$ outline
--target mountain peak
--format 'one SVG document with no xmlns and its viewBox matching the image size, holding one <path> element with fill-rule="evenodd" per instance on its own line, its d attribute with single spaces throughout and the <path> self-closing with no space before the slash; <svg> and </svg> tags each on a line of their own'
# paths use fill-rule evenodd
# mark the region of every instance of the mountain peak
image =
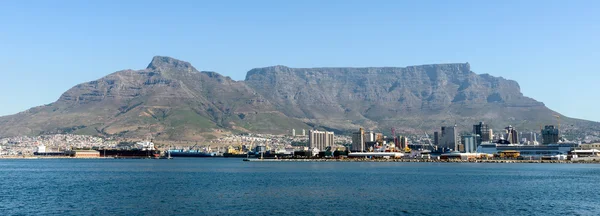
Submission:
<svg viewBox="0 0 600 216">
<path fill-rule="evenodd" d="M 152 60 L 148 66 L 147 65 L 147 69 L 158 70 L 181 70 L 191 72 L 197 70 L 188 62 L 182 61 L 171 57 L 165 56 L 154 56 Z"/>
</svg>

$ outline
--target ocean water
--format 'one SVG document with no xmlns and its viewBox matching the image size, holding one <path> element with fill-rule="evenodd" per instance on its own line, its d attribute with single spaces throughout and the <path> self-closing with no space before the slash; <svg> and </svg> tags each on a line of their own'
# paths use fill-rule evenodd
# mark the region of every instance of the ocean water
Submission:
<svg viewBox="0 0 600 216">
<path fill-rule="evenodd" d="M 210 158 L 177 158 L 173 160 L 53 159 L 25 160 L 0 160 L 0 215 L 600 215 L 600 165 L 588 164 L 487 164 L 353 162 L 244 162 L 240 159 Z"/>
</svg>

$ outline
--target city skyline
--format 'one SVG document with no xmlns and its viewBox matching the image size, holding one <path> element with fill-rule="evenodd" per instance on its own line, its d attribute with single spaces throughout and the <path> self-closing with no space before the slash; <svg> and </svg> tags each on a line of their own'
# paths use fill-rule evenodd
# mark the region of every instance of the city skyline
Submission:
<svg viewBox="0 0 600 216">
<path fill-rule="evenodd" d="M 90 81 L 119 70 L 144 68 L 150 55 L 166 55 L 189 60 L 201 70 L 215 71 L 241 81 L 247 71 L 255 67 L 282 65 L 293 67 L 336 67 L 403 66 L 442 63 L 471 62 L 473 72 L 484 73 L 519 81 L 523 94 L 545 103 L 548 107 L 570 117 L 600 121 L 600 115 L 593 109 L 598 102 L 589 100 L 600 87 L 594 84 L 600 76 L 594 72 L 599 44 L 593 38 L 597 33 L 598 16 L 594 15 L 600 3 L 593 1 L 582 1 L 568 4 L 558 1 L 504 1 L 491 4 L 487 2 L 458 1 L 451 4 L 382 1 L 377 4 L 362 2 L 329 2 L 307 1 L 290 5 L 282 2 L 262 1 L 253 3 L 237 2 L 201 4 L 189 1 L 181 1 L 173 4 L 105 1 L 94 4 L 83 2 L 36 2 L 35 7 L 30 6 L 31 2 L 8 1 L 3 3 L 0 15 L 6 34 L 0 35 L 4 52 L 0 54 L 5 84 L 0 86 L 0 90 L 12 94 L 2 94 L 0 100 L 11 105 L 0 107 L 0 116 L 8 115 L 53 102 L 66 90 L 77 84 Z M 549 95 L 547 85 L 562 87 Z M 454 11 L 454 17 L 447 17 L 443 11 Z M 569 74 L 569 82 L 564 82 L 564 74 Z M 166 15 L 159 18 L 152 15 L 157 13 Z"/>
</svg>

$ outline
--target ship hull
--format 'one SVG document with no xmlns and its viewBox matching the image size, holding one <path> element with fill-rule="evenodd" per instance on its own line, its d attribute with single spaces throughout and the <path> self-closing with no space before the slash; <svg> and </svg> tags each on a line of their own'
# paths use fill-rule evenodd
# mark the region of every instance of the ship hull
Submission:
<svg viewBox="0 0 600 216">
<path fill-rule="evenodd" d="M 99 150 L 100 154 L 100 157 L 108 157 L 127 158 L 158 158 L 160 155 L 160 151 L 154 150 L 123 150 L 111 149 L 109 150 Z"/>
<path fill-rule="evenodd" d="M 170 156 L 173 157 L 213 157 L 214 155 L 210 153 L 198 152 L 170 152 Z"/>
</svg>

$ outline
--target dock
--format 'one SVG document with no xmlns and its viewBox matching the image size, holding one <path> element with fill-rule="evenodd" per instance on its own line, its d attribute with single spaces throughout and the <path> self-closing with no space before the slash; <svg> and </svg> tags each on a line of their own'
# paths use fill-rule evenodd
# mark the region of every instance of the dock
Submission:
<svg viewBox="0 0 600 216">
<path fill-rule="evenodd" d="M 421 159 L 369 159 L 363 158 L 341 159 L 322 159 L 324 158 L 316 159 L 267 159 L 251 158 L 247 158 L 242 161 L 249 162 L 393 162 L 416 163 L 555 163 L 567 164 L 576 163 L 600 163 L 600 161 L 596 162 L 596 161 L 583 161 L 557 160 L 511 160 L 501 159 L 479 160 L 443 160 Z"/>
</svg>

